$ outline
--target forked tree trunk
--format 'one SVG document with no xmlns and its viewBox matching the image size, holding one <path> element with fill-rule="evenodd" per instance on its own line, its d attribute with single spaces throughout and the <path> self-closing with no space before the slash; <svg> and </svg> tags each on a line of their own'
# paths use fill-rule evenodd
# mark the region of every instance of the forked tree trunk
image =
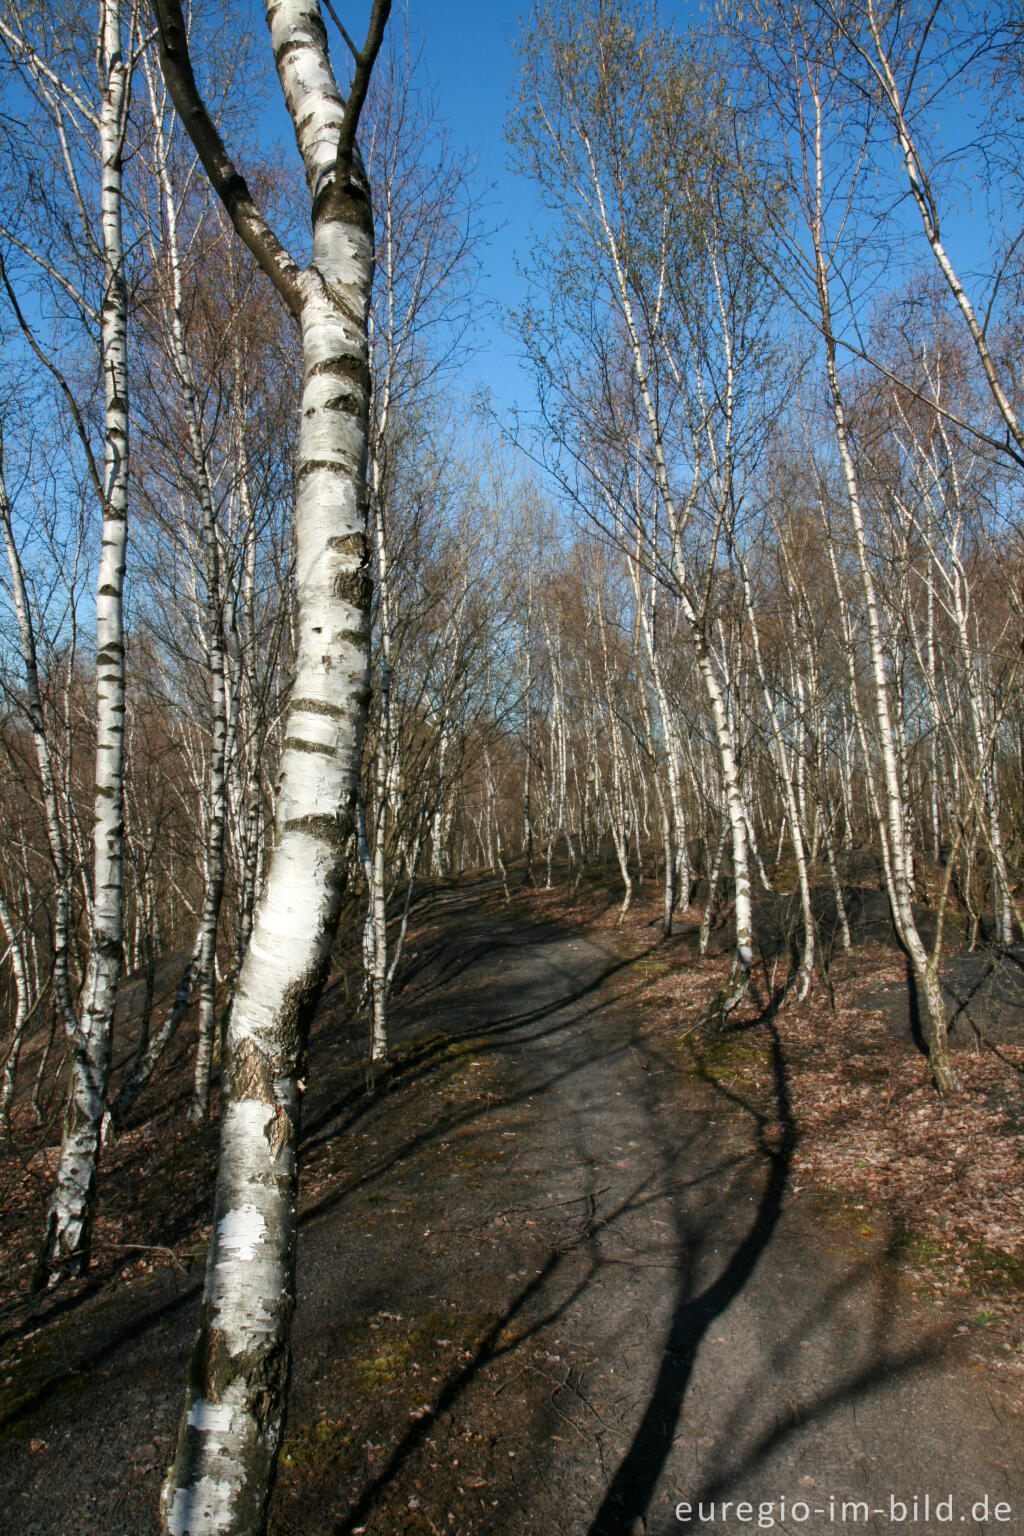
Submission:
<svg viewBox="0 0 1024 1536">
<path fill-rule="evenodd" d="M 299 639 L 294 694 L 288 710 L 278 797 L 275 848 L 238 983 L 228 1033 L 223 1127 L 214 1220 L 203 1305 L 176 1457 L 163 1493 L 164 1528 L 175 1533 L 259 1531 L 282 1426 L 288 1367 L 288 1333 L 294 1301 L 296 1159 L 307 1030 L 325 978 L 344 888 L 345 848 L 351 835 L 367 694 L 369 576 L 366 568 L 365 457 L 368 380 L 365 357 L 365 318 L 372 272 L 372 242 L 368 228 L 335 219 L 315 231 L 312 270 L 303 275 L 302 333 L 304 369 L 295 512 Z"/>
<path fill-rule="evenodd" d="M 184 20 L 177 0 L 157 0 L 162 67 L 173 99 L 232 218 L 300 322 L 303 363 L 295 506 L 297 649 L 293 690 L 287 710 L 276 808 L 275 845 L 233 1002 L 224 1069 L 224 1113 L 213 1225 L 203 1299 L 177 1450 L 161 1496 L 163 1530 L 171 1536 L 256 1536 L 263 1531 L 283 1425 L 290 1361 L 289 1338 L 294 1299 L 298 1138 L 308 1030 L 327 972 L 347 877 L 368 698 L 370 589 L 366 478 L 370 380 L 366 331 L 374 263 L 369 190 L 354 144 L 358 115 L 389 11 L 389 0 L 375 0 L 368 39 L 346 104 L 336 87 L 317 0 L 278 0 L 266 9 L 274 56 L 306 169 L 313 209 L 312 261 L 300 270 L 259 216 L 199 98 L 188 57 Z"/>
</svg>

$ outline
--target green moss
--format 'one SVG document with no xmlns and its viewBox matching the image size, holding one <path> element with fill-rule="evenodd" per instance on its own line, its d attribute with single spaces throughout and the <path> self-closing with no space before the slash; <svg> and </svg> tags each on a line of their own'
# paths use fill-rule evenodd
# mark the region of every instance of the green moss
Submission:
<svg viewBox="0 0 1024 1536">
<path fill-rule="evenodd" d="M 748 1035 L 741 1036 L 727 1035 L 704 1041 L 695 1052 L 695 1073 L 703 1079 L 715 1083 L 729 1079 L 759 1063 L 763 1057 L 763 1048 L 761 1042 Z"/>
<path fill-rule="evenodd" d="M 383 1339 L 380 1346 L 373 1354 L 354 1361 L 352 1369 L 362 1386 L 369 1390 L 381 1390 L 395 1385 L 406 1379 L 411 1362 L 415 1359 L 411 1339 L 404 1337 Z"/>
<path fill-rule="evenodd" d="M 352 1438 L 340 1422 L 326 1419 L 313 1424 L 289 1431 L 285 1436 L 280 1456 L 283 1482 L 291 1475 L 297 1479 L 310 1473 L 314 1473 L 342 1458 L 350 1446 Z"/>
<path fill-rule="evenodd" d="M 407 1385 L 414 1388 L 418 1398 L 429 1389 L 429 1365 L 440 1375 L 446 1359 L 454 1361 L 461 1352 L 473 1353 L 497 1320 L 497 1314 L 430 1310 L 413 1321 L 391 1320 L 370 1336 L 373 1342 L 372 1351 L 365 1352 L 366 1336 L 359 1330 L 364 1350 L 342 1368 L 361 1390 L 382 1393 L 397 1391 Z"/>
<path fill-rule="evenodd" d="M 656 960 L 642 960 L 637 961 L 634 968 L 640 976 L 646 979 L 652 979 L 670 974 L 672 968 L 667 962 Z"/>
</svg>

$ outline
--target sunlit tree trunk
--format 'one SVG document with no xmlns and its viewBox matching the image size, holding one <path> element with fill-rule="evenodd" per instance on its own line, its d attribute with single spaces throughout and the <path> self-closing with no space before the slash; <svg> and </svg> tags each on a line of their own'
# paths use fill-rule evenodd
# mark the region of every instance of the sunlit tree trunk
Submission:
<svg viewBox="0 0 1024 1536">
<path fill-rule="evenodd" d="M 387 0 L 376 0 L 347 101 L 336 86 L 317 0 L 282 0 L 267 10 L 273 53 L 305 166 L 312 202 L 312 260 L 304 270 L 285 251 L 255 208 L 199 98 L 188 56 L 184 19 L 176 0 L 157 0 L 162 68 L 176 106 L 237 228 L 298 319 L 302 344 L 303 380 L 295 485 L 297 647 L 277 791 L 275 846 L 238 982 L 228 1031 L 221 1144 L 213 1227 L 199 1325 L 176 1454 L 162 1493 L 162 1522 L 168 1536 L 236 1536 L 263 1531 L 283 1425 L 294 1297 L 298 1137 L 308 1030 L 327 972 L 349 866 L 368 696 L 370 591 L 366 474 L 370 387 L 367 328 L 373 269 L 373 235 L 368 186 L 354 141 L 359 115 L 390 7 Z"/>
<path fill-rule="evenodd" d="M 96 591 L 96 748 L 94 794 L 93 871 L 89 953 L 78 1026 L 73 1042 L 72 1075 L 57 1172 L 40 1260 L 39 1279 L 54 1280 L 67 1270 L 80 1274 L 88 1265 L 97 1168 L 111 1052 L 113 1019 L 122 961 L 125 669 L 122 597 L 127 543 L 128 442 L 127 299 L 122 226 L 122 158 L 130 85 L 129 50 L 132 38 L 126 40 L 120 0 L 102 0 L 97 56 L 101 97 L 99 128 L 104 294 L 101 316 L 101 353 L 104 390 L 104 448 L 101 550 Z"/>
<path fill-rule="evenodd" d="M 69 968 L 71 908 L 71 890 L 65 815 L 60 804 L 58 780 L 55 774 L 48 727 L 41 694 L 35 627 L 19 549 L 14 534 L 11 509 L 3 473 L 3 440 L 0 432 L 0 520 L 11 577 L 13 598 L 22 655 L 25 702 L 39 774 L 48 845 L 54 874 L 54 906 L 52 942 L 53 988 L 57 1010 L 70 1037 L 75 1038 L 77 1022 L 72 1001 Z"/>
</svg>

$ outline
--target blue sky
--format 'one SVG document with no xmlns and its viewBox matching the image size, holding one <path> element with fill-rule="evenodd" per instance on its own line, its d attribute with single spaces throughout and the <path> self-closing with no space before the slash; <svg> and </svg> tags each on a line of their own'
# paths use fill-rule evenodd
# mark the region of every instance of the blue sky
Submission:
<svg viewBox="0 0 1024 1536">
<path fill-rule="evenodd" d="M 511 41 L 519 32 L 519 17 L 527 6 L 488 0 L 467 4 L 465 0 L 410 0 L 410 25 L 423 36 L 425 65 L 438 90 L 440 108 L 450 127 L 454 143 L 477 153 L 480 188 L 494 188 L 486 196 L 486 224 L 495 230 L 485 250 L 481 297 L 490 302 L 491 310 L 478 324 L 478 338 L 482 349 L 466 368 L 466 384 L 487 383 L 498 407 L 528 406 L 533 387 L 517 361 L 515 339 L 505 331 L 500 311 L 521 301 L 524 289 L 515 264 L 528 254 L 531 231 L 541 214 L 530 184 L 507 170 L 504 137 L 504 120 L 515 79 L 516 64 Z"/>
<path fill-rule="evenodd" d="M 492 233 L 482 253 L 481 300 L 472 339 L 475 354 L 463 370 L 462 385 L 468 393 L 486 384 L 500 410 L 518 404 L 526 409 L 533 394 L 530 379 L 517 365 L 515 340 L 504 330 L 502 311 L 521 302 L 525 290 L 515 264 L 527 256 L 532 228 L 541 214 L 531 186 L 506 168 L 504 121 L 517 71 L 510 40 L 519 33 L 519 15 L 528 10 L 529 0 L 516 4 L 498 0 L 394 0 L 391 27 L 401 31 L 406 14 L 414 45 L 421 40 L 423 67 L 436 92 L 439 110 L 449 130 L 454 153 L 472 152 L 477 162 L 476 191 L 482 203 L 482 222 Z M 267 59 L 268 124 L 274 136 L 290 148 L 295 141 Z M 369 0 L 343 0 L 338 10 L 355 37 L 361 35 L 369 14 Z M 263 30 L 258 4 L 252 4 L 252 25 L 257 34 Z M 333 51 L 341 63 L 343 51 L 333 27 L 329 27 Z"/>
<path fill-rule="evenodd" d="M 519 365 L 517 340 L 506 328 L 504 311 L 523 302 L 525 286 L 516 266 L 528 258 L 533 233 L 544 226 L 545 215 L 529 182 L 508 170 L 503 125 L 516 80 L 517 62 L 511 43 L 520 33 L 520 19 L 529 9 L 529 0 L 400 0 L 395 0 L 392 27 L 401 28 L 405 10 L 412 33 L 422 38 L 424 66 L 437 92 L 439 110 L 448 125 L 454 150 L 471 150 L 477 157 L 477 186 L 484 207 L 483 221 L 493 232 L 482 254 L 481 303 L 473 338 L 477 351 L 464 369 L 461 382 L 467 392 L 486 384 L 500 411 L 516 405 L 528 413 L 534 393 L 529 374 Z M 974 263 L 984 264 L 986 221 L 970 216 L 974 210 L 947 205 L 946 232 L 967 277 Z M 683 26 L 708 9 L 697 0 L 661 0 L 660 15 Z M 369 12 L 368 0 L 346 0 L 342 7 L 357 33 Z M 280 105 L 282 135 L 291 137 Z M 919 226 L 913 217 L 909 229 L 919 239 Z M 984 187 L 975 183 L 976 194 L 984 198 Z"/>
</svg>

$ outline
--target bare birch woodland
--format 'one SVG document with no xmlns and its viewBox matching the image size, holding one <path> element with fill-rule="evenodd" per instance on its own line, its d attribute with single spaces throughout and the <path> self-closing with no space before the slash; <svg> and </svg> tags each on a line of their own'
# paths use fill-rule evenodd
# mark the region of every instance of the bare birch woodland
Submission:
<svg viewBox="0 0 1024 1536">
<path fill-rule="evenodd" d="M 794 999 L 827 987 L 829 964 L 855 942 L 849 906 L 866 887 L 884 896 L 913 987 L 935 1094 L 960 1091 L 939 971 L 947 955 L 1024 940 L 1024 471 L 1021 24 L 1015 7 L 824 0 L 719 7 L 713 28 L 691 33 L 639 0 L 535 1 L 517 40 L 519 84 L 507 118 L 508 154 L 546 211 L 539 236 L 521 241 L 531 296 L 505 325 L 536 379 L 536 407 L 511 421 L 461 388 L 473 355 L 477 276 L 494 219 L 470 158 L 452 145 L 418 57 L 416 11 L 291 0 L 266 4 L 267 37 L 224 0 L 191 11 L 177 0 L 0 0 L 0 228 L 2 623 L 0 1127 L 13 1156 L 49 1149 L 36 1273 L 12 1278 L 26 1295 L 64 1287 L 87 1274 L 103 1151 L 161 1091 L 169 1048 L 187 1033 L 193 1085 L 180 1114 L 222 1127 L 213 1237 L 181 1432 L 161 1503 L 167 1533 L 264 1531 L 287 1395 L 306 1040 L 336 944 L 359 954 L 344 983 L 372 1081 L 389 1070 L 390 1015 L 418 893 L 475 871 L 503 888 L 612 889 L 621 914 L 655 885 L 661 934 L 692 918 L 702 953 L 726 925 L 731 965 L 699 1016 L 708 1031 L 727 1029 L 763 957 L 764 913 L 782 930 L 771 974 Z M 279 145 L 262 127 L 272 96 L 296 142 Z"/>
</svg>

